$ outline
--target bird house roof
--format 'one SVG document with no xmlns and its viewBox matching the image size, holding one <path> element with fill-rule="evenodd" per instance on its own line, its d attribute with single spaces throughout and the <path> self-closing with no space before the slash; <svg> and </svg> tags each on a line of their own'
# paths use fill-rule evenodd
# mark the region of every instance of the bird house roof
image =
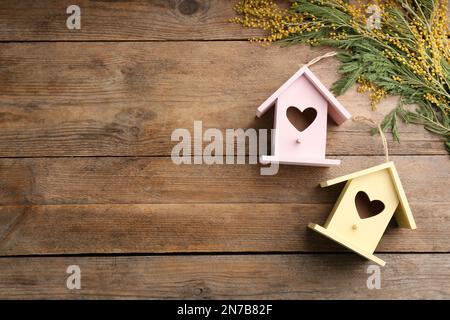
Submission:
<svg viewBox="0 0 450 320">
<path fill-rule="evenodd" d="M 372 167 L 367 169 L 356 172 L 340 177 L 323 182 L 319 185 L 322 187 L 330 186 L 336 184 L 362 176 L 366 175 L 382 170 L 388 170 L 392 179 L 393 184 L 397 193 L 397 196 L 399 200 L 399 206 L 395 213 L 395 217 L 400 227 L 412 229 L 416 229 L 416 225 L 403 188 L 398 174 L 393 162 L 390 161 L 377 166 Z"/>
<path fill-rule="evenodd" d="M 265 101 L 258 107 L 257 112 L 258 117 L 262 116 L 265 112 L 271 108 L 276 100 L 283 92 L 289 88 L 294 81 L 303 76 L 307 77 L 307 78 L 313 85 L 321 95 L 325 98 L 329 105 L 329 109 L 328 111 L 332 119 L 338 124 L 340 124 L 347 120 L 352 116 L 350 114 L 334 96 L 320 81 L 311 71 L 306 65 L 302 67 L 278 89 Z"/>
</svg>

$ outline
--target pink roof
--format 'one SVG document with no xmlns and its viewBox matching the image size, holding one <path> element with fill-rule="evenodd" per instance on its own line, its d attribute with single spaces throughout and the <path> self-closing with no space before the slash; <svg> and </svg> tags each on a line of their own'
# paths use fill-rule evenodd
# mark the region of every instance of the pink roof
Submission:
<svg viewBox="0 0 450 320">
<path fill-rule="evenodd" d="M 325 98 L 329 104 L 329 114 L 332 119 L 338 124 L 340 124 L 347 120 L 352 116 L 350 114 L 334 96 L 320 81 L 311 71 L 306 65 L 302 67 L 277 90 L 265 101 L 258 107 L 257 112 L 257 116 L 260 117 L 268 110 L 273 106 L 275 101 L 279 96 L 283 92 L 288 89 L 291 84 L 301 76 L 306 76 L 314 86 L 321 94 Z"/>
</svg>

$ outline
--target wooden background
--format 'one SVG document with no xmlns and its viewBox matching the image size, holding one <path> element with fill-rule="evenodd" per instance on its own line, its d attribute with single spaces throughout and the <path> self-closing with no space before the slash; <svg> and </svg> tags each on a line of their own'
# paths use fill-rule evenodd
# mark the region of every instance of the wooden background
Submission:
<svg viewBox="0 0 450 320">
<path fill-rule="evenodd" d="M 368 262 L 307 229 L 307 222 L 323 223 L 343 186 L 319 189 L 319 181 L 359 170 L 383 161 L 383 150 L 378 136 L 370 137 L 367 126 L 349 121 L 341 126 L 329 125 L 328 156 L 342 160 L 342 166 L 331 168 L 282 166 L 277 176 L 260 176 L 258 165 L 174 165 L 170 159 L 172 131 L 177 128 L 193 129 L 193 120 L 203 120 L 203 128 L 272 128 L 273 114 L 256 121 L 255 109 L 302 64 L 327 51 L 300 46 L 264 48 L 246 41 L 254 32 L 226 22 L 233 14 L 231 2 L 218 0 L 126 1 L 76 1 L 82 12 L 82 30 L 66 29 L 66 8 L 75 1 L 48 0 L 1 0 L 0 9 L 0 298 L 301 298 L 450 298 L 450 214 L 450 161 L 441 141 L 421 127 L 400 125 L 401 144 L 395 143 L 389 135 L 390 151 L 398 169 L 418 226 L 416 231 L 389 228 L 376 251 L 388 263 L 381 271 L 381 290 L 368 290 L 366 286 Z M 396 98 L 385 99 L 376 112 L 370 111 L 368 98 L 353 89 L 338 99 L 354 115 L 364 115 L 380 120 L 395 104 Z M 314 65 L 311 69 L 329 87 L 337 78 L 338 62 L 332 58 Z M 82 290 L 66 289 L 66 267 L 73 264 L 79 265 L 82 272 Z"/>
</svg>

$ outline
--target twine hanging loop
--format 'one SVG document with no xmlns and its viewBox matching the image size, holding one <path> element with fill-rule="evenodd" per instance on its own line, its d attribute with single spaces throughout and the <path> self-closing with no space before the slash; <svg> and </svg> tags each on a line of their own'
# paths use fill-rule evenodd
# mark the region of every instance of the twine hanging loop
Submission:
<svg viewBox="0 0 450 320">
<path fill-rule="evenodd" d="M 333 51 L 326 53 L 323 55 L 316 57 L 305 64 L 301 64 L 299 65 L 300 67 L 304 66 L 308 66 L 309 67 L 322 60 L 323 59 L 337 55 L 337 52 Z"/>
<path fill-rule="evenodd" d="M 370 118 L 363 116 L 354 116 L 352 120 L 355 122 L 364 123 L 366 123 L 374 127 L 377 127 L 381 138 L 384 150 L 386 161 L 387 162 L 389 162 L 389 158 L 388 147 L 387 141 L 383 131 L 380 125 Z"/>
</svg>

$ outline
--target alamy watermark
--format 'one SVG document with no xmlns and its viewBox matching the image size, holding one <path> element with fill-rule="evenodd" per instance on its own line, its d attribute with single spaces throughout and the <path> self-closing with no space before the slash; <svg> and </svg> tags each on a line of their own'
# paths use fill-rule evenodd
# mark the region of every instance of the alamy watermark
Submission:
<svg viewBox="0 0 450 320">
<path fill-rule="evenodd" d="M 77 289 L 75 290 L 80 290 L 81 288 L 81 270 L 79 266 L 77 265 L 71 265 L 67 267 L 66 272 L 66 273 L 71 274 L 67 277 L 66 281 L 66 285 L 67 289 L 72 290 Z"/>
<path fill-rule="evenodd" d="M 67 19 L 66 22 L 66 27 L 70 30 L 77 30 L 81 29 L 81 10 L 79 6 L 77 5 L 71 5 L 67 7 L 66 12 L 66 13 L 70 15 Z"/>
<path fill-rule="evenodd" d="M 381 270 L 379 266 L 377 265 L 369 265 L 367 268 L 367 274 L 370 274 L 366 282 L 367 288 L 370 290 L 377 289 L 377 290 L 381 289 Z"/>
<path fill-rule="evenodd" d="M 372 31 L 374 29 L 381 29 L 381 22 L 382 14 L 381 8 L 377 5 L 371 5 L 367 8 L 366 13 L 371 14 L 367 19 L 366 25 L 368 29 Z"/>
<path fill-rule="evenodd" d="M 257 130 L 252 128 L 245 129 L 226 129 L 224 134 L 221 130 L 214 128 L 209 128 L 204 131 L 202 121 L 194 121 L 193 134 L 187 129 L 183 128 L 175 129 L 171 135 L 171 141 L 175 141 L 179 142 L 173 148 L 171 154 L 172 162 L 178 165 L 185 164 L 205 164 L 209 165 L 218 164 L 257 164 L 260 155 L 267 155 L 268 150 L 267 146 L 269 133 L 275 140 L 275 129 L 261 129 Z M 261 167 L 260 170 L 261 175 L 275 175 L 278 171 L 280 165 L 276 162 L 272 162 L 267 166 Z"/>
</svg>

